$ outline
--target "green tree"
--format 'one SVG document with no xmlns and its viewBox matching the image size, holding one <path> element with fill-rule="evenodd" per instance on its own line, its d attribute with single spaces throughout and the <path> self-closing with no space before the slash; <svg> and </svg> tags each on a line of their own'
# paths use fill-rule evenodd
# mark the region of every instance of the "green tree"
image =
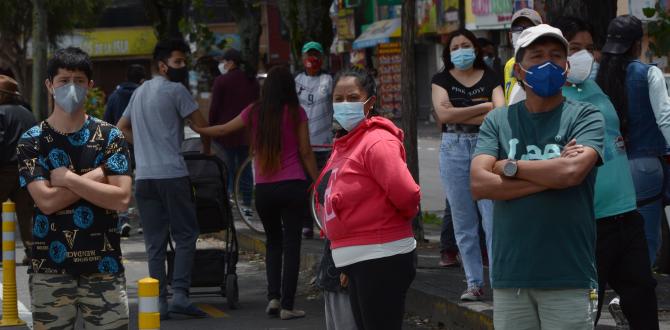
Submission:
<svg viewBox="0 0 670 330">
<path fill-rule="evenodd" d="M 554 24 L 561 16 L 570 16 L 577 17 L 591 24 L 594 30 L 594 43 L 599 50 L 604 44 L 606 37 L 608 24 L 616 16 L 617 8 L 617 0 L 553 0 L 551 1 L 546 1 L 546 19 L 548 24 Z"/>
<path fill-rule="evenodd" d="M 246 64 L 249 68 L 244 68 L 255 72 L 259 61 L 259 42 L 262 31 L 261 22 L 261 12 L 262 2 L 258 0 L 223 0 L 231 14 L 237 24 L 238 34 L 240 36 L 242 57 Z M 188 14 L 181 20 L 180 27 L 181 32 L 187 35 L 190 42 L 196 43 L 199 53 L 207 53 L 214 47 L 222 49 L 227 45 L 221 44 L 215 44 L 215 39 L 213 34 L 205 23 L 211 20 L 212 15 L 204 0 L 193 0 L 191 9 Z"/>
<path fill-rule="evenodd" d="M 262 31 L 261 23 L 261 1 L 255 0 L 225 0 L 236 21 L 241 42 L 241 51 L 243 60 L 251 67 L 248 71 L 256 72 L 259 61 L 259 42 Z"/>
<path fill-rule="evenodd" d="M 332 21 L 330 15 L 330 7 L 332 4 L 332 0 L 277 0 L 281 15 L 289 33 L 289 39 L 292 62 L 295 68 L 301 68 L 301 50 L 304 43 L 310 41 L 316 41 L 322 44 L 322 45 L 327 56 L 334 36 Z"/>
<path fill-rule="evenodd" d="M 148 17 L 152 23 L 158 40 L 161 40 L 169 38 L 183 38 L 182 32 L 180 29 L 180 24 L 184 19 L 191 4 L 191 0 L 144 0 L 144 6 Z"/>
<path fill-rule="evenodd" d="M 0 25 L 0 66 L 10 68 L 26 98 L 30 99 L 31 92 L 26 84 L 29 75 L 27 55 L 29 42 L 32 38 L 33 24 L 33 2 L 23 0 L 2 0 L 0 4 L 0 12 L 3 16 Z M 48 43 L 44 43 L 44 48 L 48 45 L 55 46 L 59 37 L 76 28 L 83 28 L 93 26 L 107 1 L 93 0 L 59 0 L 57 1 L 46 1 L 44 5 L 46 12 L 46 36 Z"/>
</svg>

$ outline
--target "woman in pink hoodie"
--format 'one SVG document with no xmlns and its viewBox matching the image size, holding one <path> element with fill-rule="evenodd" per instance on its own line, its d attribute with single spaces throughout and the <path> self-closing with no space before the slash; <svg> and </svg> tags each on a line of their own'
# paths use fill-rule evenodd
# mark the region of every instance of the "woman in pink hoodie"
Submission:
<svg viewBox="0 0 670 330">
<path fill-rule="evenodd" d="M 420 198 L 420 189 L 412 177 L 406 165 L 402 131 L 389 120 L 376 115 L 374 108 L 376 98 L 374 78 L 360 69 L 352 68 L 343 71 L 336 77 L 333 98 L 334 119 L 342 128 L 337 135 L 331 156 L 315 185 L 318 192 L 319 210 L 324 221 L 326 234 L 331 243 L 332 255 L 335 265 L 343 271 L 348 279 L 351 306 L 358 329 L 362 330 L 379 329 L 401 329 L 404 312 L 404 305 L 406 293 L 415 275 L 415 254 L 416 242 L 413 236 L 411 221 L 417 214 Z"/>
</svg>

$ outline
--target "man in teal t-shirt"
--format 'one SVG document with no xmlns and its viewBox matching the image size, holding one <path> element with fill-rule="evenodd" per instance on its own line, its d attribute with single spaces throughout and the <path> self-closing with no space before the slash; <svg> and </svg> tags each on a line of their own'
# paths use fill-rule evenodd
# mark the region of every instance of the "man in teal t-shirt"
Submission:
<svg viewBox="0 0 670 330">
<path fill-rule="evenodd" d="M 543 24 L 523 30 L 516 53 L 515 72 L 527 94 L 526 101 L 491 111 L 481 126 L 480 134 L 471 169 L 471 185 L 474 198 L 487 198 L 495 200 L 494 209 L 492 286 L 494 290 L 494 328 L 499 329 L 544 328 L 592 329 L 596 300 L 595 289 L 597 285 L 595 258 L 596 230 L 593 200 L 596 171 L 595 166 L 603 160 L 604 119 L 596 107 L 590 104 L 564 99 L 561 90 L 566 78 L 568 44 L 558 29 Z M 580 146 L 581 151 L 561 157 L 563 153 L 575 150 L 574 146 Z"/>
<path fill-rule="evenodd" d="M 609 286 L 620 296 L 613 299 L 609 304 L 609 309 L 618 326 L 629 325 L 631 329 L 658 329 L 657 303 L 655 290 L 656 282 L 651 272 L 642 216 L 637 211 L 635 190 L 623 139 L 620 129 L 620 122 L 616 111 L 609 99 L 595 82 L 587 79 L 593 64 L 593 41 L 591 27 L 582 20 L 572 17 L 563 17 L 557 20 L 556 25 L 569 41 L 569 54 L 570 72 L 568 76 L 569 83 L 562 88 L 563 96 L 572 100 L 591 103 L 599 109 L 605 119 L 604 164 L 598 168 L 596 179 L 594 202 L 597 232 L 596 256 L 598 276 L 598 314 L 595 319 L 597 324 L 604 297 L 605 288 Z M 582 148 L 576 147 L 571 154 Z"/>
</svg>

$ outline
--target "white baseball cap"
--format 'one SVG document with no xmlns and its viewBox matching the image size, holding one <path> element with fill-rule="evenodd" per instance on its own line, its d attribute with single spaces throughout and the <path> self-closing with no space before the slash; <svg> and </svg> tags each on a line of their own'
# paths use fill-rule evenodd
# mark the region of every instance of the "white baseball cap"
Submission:
<svg viewBox="0 0 670 330">
<path fill-rule="evenodd" d="M 515 48 L 515 57 L 520 49 L 525 48 L 529 46 L 539 38 L 544 36 L 553 37 L 564 45 L 567 52 L 568 46 L 568 42 L 565 38 L 562 33 L 559 29 L 554 27 L 547 24 L 541 24 L 536 26 L 535 26 L 524 29 L 519 37 L 517 44 L 517 48 Z"/>
</svg>

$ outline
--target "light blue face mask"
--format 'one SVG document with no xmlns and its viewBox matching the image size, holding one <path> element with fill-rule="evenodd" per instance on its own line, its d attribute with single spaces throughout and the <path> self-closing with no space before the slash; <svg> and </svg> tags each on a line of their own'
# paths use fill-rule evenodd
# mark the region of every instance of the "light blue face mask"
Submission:
<svg viewBox="0 0 670 330">
<path fill-rule="evenodd" d="M 83 107 L 86 99 L 87 89 L 78 85 L 74 83 L 70 83 L 53 89 L 53 94 L 55 103 L 64 111 L 69 114 L 71 114 Z"/>
<path fill-rule="evenodd" d="M 596 61 L 594 61 L 592 67 L 591 66 L 591 71 L 588 77 L 587 76 L 587 80 L 591 80 L 595 81 L 598 73 L 599 67 L 599 63 Z"/>
<path fill-rule="evenodd" d="M 334 118 L 346 131 L 350 131 L 354 129 L 360 123 L 365 119 L 364 105 L 371 99 L 369 98 L 364 102 L 339 102 L 333 103 Z"/>
<path fill-rule="evenodd" d="M 464 70 L 472 67 L 476 57 L 474 48 L 460 48 L 451 52 L 450 58 L 455 67 L 460 70 Z"/>
</svg>

